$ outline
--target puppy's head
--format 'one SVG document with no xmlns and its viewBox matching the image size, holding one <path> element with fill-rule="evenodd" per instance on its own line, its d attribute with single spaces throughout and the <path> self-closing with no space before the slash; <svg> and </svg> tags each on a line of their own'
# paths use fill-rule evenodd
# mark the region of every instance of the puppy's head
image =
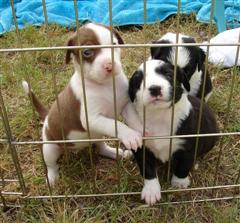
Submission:
<svg viewBox="0 0 240 223">
<path fill-rule="evenodd" d="M 82 57 L 83 70 L 85 77 L 98 82 L 102 82 L 112 77 L 112 75 L 116 75 L 120 73 L 122 68 L 120 58 L 120 48 L 114 48 L 114 64 L 112 64 L 112 56 L 110 48 L 86 48 L 81 51 Z M 76 31 L 74 34 L 68 41 L 68 46 L 74 46 L 101 45 L 111 45 L 111 35 L 110 30 L 108 27 L 98 24 L 89 23 L 79 28 L 78 34 Z M 72 57 L 75 68 L 80 72 L 80 58 L 78 49 L 71 49 L 67 50 L 66 57 L 66 63 L 69 63 Z M 116 30 L 113 30 L 114 33 L 113 38 L 113 44 L 116 45 L 123 44 L 123 40 L 117 32 Z"/>
<path fill-rule="evenodd" d="M 143 104 L 145 106 L 159 108 L 169 108 L 172 104 L 173 95 L 174 87 L 173 89 L 174 73 L 174 66 L 167 62 L 160 60 L 150 60 L 146 62 L 146 86 L 144 89 L 143 78 L 143 63 L 136 72 L 135 71 L 129 82 L 129 95 L 132 102 Z M 181 68 L 177 67 L 176 78 L 175 103 L 180 100 L 184 91 L 183 87 L 186 89 L 190 90 L 190 86 L 187 78 L 185 73 Z"/>
<path fill-rule="evenodd" d="M 185 73 L 190 77 L 191 77 L 197 68 L 199 71 L 204 69 L 205 54 L 203 50 L 197 46 L 186 46 L 182 47 L 178 47 L 178 57 L 177 64 L 180 68 L 184 69 Z M 151 58 L 154 59 L 160 59 L 168 62 L 172 64 L 176 63 L 175 62 L 175 55 L 176 47 L 152 47 L 151 50 Z M 155 44 L 165 44 L 176 43 L 176 34 L 174 33 L 168 33 L 163 36 L 157 41 L 153 42 Z M 181 34 L 179 34 L 179 43 L 195 43 L 195 42 L 194 38 Z"/>
</svg>

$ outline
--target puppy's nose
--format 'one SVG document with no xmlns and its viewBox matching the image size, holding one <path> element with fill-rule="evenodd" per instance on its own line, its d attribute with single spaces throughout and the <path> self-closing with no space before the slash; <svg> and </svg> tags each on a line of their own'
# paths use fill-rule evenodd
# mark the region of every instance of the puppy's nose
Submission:
<svg viewBox="0 0 240 223">
<path fill-rule="evenodd" d="M 112 72 L 112 67 L 113 69 L 112 62 L 107 62 L 103 64 L 103 68 L 109 73 Z"/>
<path fill-rule="evenodd" d="M 151 96 L 158 97 L 156 96 L 161 96 L 161 87 L 156 85 L 151 85 L 153 86 L 149 87 L 149 89 Z"/>
</svg>

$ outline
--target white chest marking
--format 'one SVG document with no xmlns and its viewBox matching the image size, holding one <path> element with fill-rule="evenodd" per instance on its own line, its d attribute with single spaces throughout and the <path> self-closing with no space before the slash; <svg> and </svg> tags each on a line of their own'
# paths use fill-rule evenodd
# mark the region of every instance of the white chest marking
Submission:
<svg viewBox="0 0 240 223">
<path fill-rule="evenodd" d="M 149 110 L 147 106 L 146 111 L 146 127 L 150 132 L 151 136 L 169 136 L 171 128 L 171 120 L 172 108 L 165 109 L 151 108 Z M 173 135 L 175 135 L 177 131 L 183 120 L 185 120 L 189 114 L 191 108 L 191 104 L 188 100 L 186 94 L 183 94 L 182 98 L 175 104 L 175 108 L 173 128 Z M 147 140 L 146 145 L 154 154 L 158 158 L 163 162 L 166 162 L 169 158 L 170 139 L 155 139 L 153 140 Z M 184 139 L 172 139 L 172 153 L 182 148 L 182 144 L 184 143 Z M 139 113 L 142 120 L 143 120 L 143 109 L 139 107 L 137 109 Z"/>
<path fill-rule="evenodd" d="M 114 105 L 114 101 L 113 88 L 112 79 L 107 80 L 106 83 L 101 84 L 95 83 L 97 82 L 90 81 L 85 78 L 85 85 L 87 101 L 88 119 L 97 118 L 98 115 L 103 115 L 109 118 L 115 118 Z M 117 117 L 121 113 L 125 105 L 128 103 L 129 99 L 127 91 L 128 91 L 128 82 L 126 78 L 123 73 L 120 74 L 115 77 L 116 89 Z M 76 97 L 80 100 L 81 104 L 81 110 L 80 119 L 82 123 L 86 122 L 84 102 L 82 86 L 81 78 L 79 73 L 75 72 L 71 80 L 71 86 Z M 94 133 L 94 128 L 91 128 L 90 131 Z"/>
</svg>

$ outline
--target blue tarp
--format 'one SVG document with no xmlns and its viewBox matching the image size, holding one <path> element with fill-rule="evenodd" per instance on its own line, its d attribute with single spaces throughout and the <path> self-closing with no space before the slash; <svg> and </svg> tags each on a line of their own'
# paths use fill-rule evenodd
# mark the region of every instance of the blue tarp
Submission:
<svg viewBox="0 0 240 223">
<path fill-rule="evenodd" d="M 133 24 L 144 24 L 143 4 L 143 0 L 112 0 L 113 25 L 118 26 Z M 38 26 L 45 22 L 42 4 L 42 0 L 13 0 L 19 28 L 23 28 L 29 24 Z M 78 10 L 78 19 L 80 22 L 89 21 L 105 24 L 109 24 L 108 0 L 77 0 Z M 58 24 L 66 27 L 75 26 L 75 19 L 74 4 L 73 0 L 45 0 L 46 4 L 48 18 L 48 22 Z M 177 0 L 147 0 L 147 24 L 165 20 L 169 16 L 177 13 Z M 181 0 L 181 13 L 187 14 L 192 13 L 196 13 L 198 22 L 208 22 L 210 13 L 211 0 Z M 0 34 L 15 29 L 14 25 L 10 0 L 0 0 Z M 225 0 L 225 15 L 228 22 L 230 22 L 237 18 L 239 21 L 240 9 L 240 0 Z"/>
</svg>

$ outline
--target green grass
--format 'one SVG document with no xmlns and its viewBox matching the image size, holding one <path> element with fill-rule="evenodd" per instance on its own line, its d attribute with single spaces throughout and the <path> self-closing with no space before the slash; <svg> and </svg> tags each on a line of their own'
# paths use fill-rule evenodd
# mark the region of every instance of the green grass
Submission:
<svg viewBox="0 0 240 223">
<path fill-rule="evenodd" d="M 31 199 L 27 200 L 20 200 L 15 196 L 5 196 L 8 203 L 21 204 L 21 209 L 11 209 L 6 212 L 0 212 L 2 222 L 160 222 L 240 222 L 239 204 L 235 201 L 206 202 L 199 204 L 159 205 L 149 208 L 144 208 L 139 195 L 123 196 L 70 199 L 40 200 Z M 31 85 L 37 95 L 47 106 L 55 100 L 54 87 L 52 80 L 55 76 L 57 92 L 61 91 L 69 80 L 73 71 L 72 67 L 64 64 L 65 51 L 40 51 L 38 52 L 14 53 L 0 53 L 0 74 L 1 90 L 7 110 L 13 136 L 17 141 L 34 140 L 39 140 L 40 130 L 39 122 L 35 122 L 29 100 L 23 92 L 20 84 L 23 79 L 30 78 Z M 91 164 L 88 151 L 84 151 L 77 154 L 70 154 L 68 159 L 64 158 L 60 160 L 60 172 L 61 176 L 58 183 L 54 189 L 52 194 L 81 194 L 141 191 L 142 181 L 136 164 L 131 161 L 119 161 L 118 165 L 115 161 L 93 156 L 95 161 Z M 217 67 L 209 64 L 209 71 L 214 80 L 214 93 L 209 103 L 216 114 L 221 131 L 240 131 L 240 85 L 239 70 L 229 69 L 221 70 Z M 0 37 L 0 48 L 26 47 L 63 46 L 70 34 L 69 30 L 52 25 L 48 30 L 44 26 L 39 28 L 29 27 L 20 31 L 21 43 L 19 43 L 15 32 L 11 32 Z M 16 146 L 29 195 L 49 195 L 45 180 L 40 150 L 40 146 L 35 145 L 27 146 Z M 239 136 L 223 137 L 220 144 L 223 148 L 219 172 L 217 176 L 217 185 L 234 184 L 240 167 Z M 214 180 L 215 166 L 220 148 L 218 144 L 199 164 L 199 168 L 192 175 L 192 187 L 213 186 Z M 164 195 L 162 201 L 178 201 L 209 198 L 217 196 L 231 196 L 235 194 L 239 194 L 239 190 L 219 190 L 214 192 L 207 191 L 176 193 L 168 196 Z M 208 26 L 196 22 L 194 16 L 181 16 L 180 27 L 180 32 L 193 36 L 200 42 L 206 38 Z M 122 49 L 122 61 L 126 74 L 130 77 L 134 71 L 144 59 L 143 49 Z M 146 26 L 146 43 L 155 40 L 168 31 L 176 31 L 176 18 L 172 17 L 164 22 Z M 12 179 L 17 177 L 8 147 L 0 144 L 0 169 L 4 178 Z M 139 27 L 128 27 L 120 30 L 125 43 L 144 43 L 144 31 Z M 233 72 L 237 72 L 230 111 L 227 115 L 227 109 Z M 165 167 L 159 167 L 160 181 L 164 190 L 169 188 L 166 182 L 166 174 Z M 0 188 L 5 191 L 20 191 L 19 184 L 11 183 Z M 0 138 L 6 138 L 2 122 L 0 122 Z M 94 171 L 96 185 L 93 184 Z"/>
</svg>

